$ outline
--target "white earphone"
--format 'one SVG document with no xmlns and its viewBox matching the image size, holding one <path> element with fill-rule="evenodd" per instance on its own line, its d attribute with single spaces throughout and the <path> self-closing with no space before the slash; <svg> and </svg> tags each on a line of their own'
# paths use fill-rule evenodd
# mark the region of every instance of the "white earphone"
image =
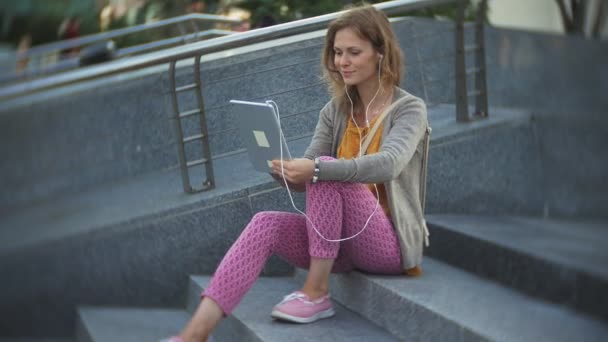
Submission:
<svg viewBox="0 0 608 342">
<path fill-rule="evenodd" d="M 376 206 L 366 221 L 362 229 L 358 232 L 350 237 L 338 239 L 328 239 L 322 235 L 307 215 L 296 207 L 287 181 L 284 174 L 283 153 L 283 144 L 279 142 L 280 150 L 281 172 L 292 206 L 295 210 L 306 217 L 306 218 L 319 237 L 328 242 L 342 242 L 354 238 L 363 232 L 367 227 L 373 216 L 379 208 L 379 193 L 376 184 L 374 185 L 376 196 Z M 354 104 L 348 93 L 348 89 L 346 89 L 346 94 L 351 104 L 351 117 L 359 132 L 360 139 L 359 140 L 359 157 L 363 157 L 364 151 L 361 151 L 363 138 L 361 135 L 361 131 L 354 118 Z M 379 64 L 378 80 L 379 84 L 378 89 L 370 102 L 366 107 L 365 116 L 367 126 L 369 126 L 368 115 L 369 108 L 381 90 L 381 64 Z M 286 142 L 280 123 L 280 115 L 278 105 L 273 101 L 265 101 L 269 104 L 276 110 L 277 119 L 280 131 L 280 139 Z M 383 58 L 383 55 L 378 53 L 380 62 Z"/>
</svg>

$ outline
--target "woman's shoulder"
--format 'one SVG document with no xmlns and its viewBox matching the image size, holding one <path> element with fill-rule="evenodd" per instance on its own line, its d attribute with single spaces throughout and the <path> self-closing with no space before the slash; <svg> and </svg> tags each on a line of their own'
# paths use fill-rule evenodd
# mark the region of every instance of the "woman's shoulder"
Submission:
<svg viewBox="0 0 608 342">
<path fill-rule="evenodd" d="M 421 98 L 414 95 L 399 87 L 395 87 L 394 102 L 398 102 L 395 108 L 395 112 L 414 111 L 422 112 L 426 115 L 426 104 Z"/>
<path fill-rule="evenodd" d="M 339 112 L 340 108 L 340 99 L 336 97 L 332 97 L 324 106 L 321 110 L 321 113 L 327 116 L 333 117 L 334 116 Z"/>
<path fill-rule="evenodd" d="M 422 99 L 400 88 L 396 88 L 394 99 L 394 107 L 389 114 L 389 119 L 393 126 L 398 125 L 409 125 L 416 122 L 426 122 L 428 119 L 426 105 Z"/>
</svg>

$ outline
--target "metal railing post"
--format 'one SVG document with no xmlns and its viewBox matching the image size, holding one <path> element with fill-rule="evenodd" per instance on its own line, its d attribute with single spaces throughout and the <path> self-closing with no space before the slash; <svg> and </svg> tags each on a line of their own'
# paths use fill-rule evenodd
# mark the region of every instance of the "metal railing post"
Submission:
<svg viewBox="0 0 608 342">
<path fill-rule="evenodd" d="M 202 94 L 203 88 L 201 76 L 201 54 L 195 58 L 195 83 L 198 87 L 196 92 L 197 100 L 197 104 L 200 112 L 199 121 L 201 136 L 201 146 L 203 153 L 203 157 L 208 161 L 204 163 L 205 166 L 206 178 L 203 182 L 200 191 L 204 191 L 212 189 L 215 187 L 215 181 L 212 160 L 212 151 L 209 142 L 209 138 L 203 93 Z"/>
<path fill-rule="evenodd" d="M 194 193 L 213 189 L 215 185 L 212 161 L 212 155 L 209 143 L 207 125 L 204 108 L 204 101 L 202 93 L 202 82 L 200 74 L 201 54 L 194 57 L 194 83 L 180 86 L 176 85 L 176 67 L 177 61 L 172 61 L 169 68 L 170 88 L 173 110 L 172 120 L 173 120 L 177 145 L 178 160 L 180 165 L 180 171 L 182 179 L 183 188 L 186 193 Z M 193 109 L 182 111 L 179 105 L 179 92 L 192 92 L 193 90 L 196 95 L 197 107 Z M 182 120 L 198 115 L 200 133 L 185 137 L 182 126 Z M 190 168 L 204 164 L 206 179 L 198 187 L 193 187 L 190 177 Z M 202 159 L 194 160 L 189 161 L 185 145 L 194 143 L 201 140 Z"/>
<path fill-rule="evenodd" d="M 180 113 L 178 98 L 176 80 L 176 67 L 177 61 L 170 62 L 169 71 L 169 80 L 171 92 L 171 97 L 174 116 L 173 121 L 175 136 L 177 140 L 178 158 L 180 166 L 180 171 L 184 193 L 192 193 L 194 192 L 190 182 L 189 171 L 186 166 L 187 162 L 185 148 L 184 144 L 182 143 L 183 137 L 183 130 L 181 126 Z"/>
<path fill-rule="evenodd" d="M 476 87 L 480 94 L 476 97 L 476 106 L 475 115 L 481 117 L 488 117 L 487 87 L 486 78 L 485 44 L 484 26 L 486 21 L 487 13 L 487 0 L 482 0 L 479 6 L 476 17 L 475 33 L 477 48 L 475 56 L 475 62 L 477 70 L 475 81 Z"/>
<path fill-rule="evenodd" d="M 455 24 L 455 35 L 454 39 L 455 45 L 455 66 L 454 64 L 456 78 L 455 79 L 456 113 L 456 120 L 459 122 L 466 122 L 470 120 L 468 112 L 468 101 L 467 84 L 466 63 L 465 59 L 466 55 L 464 32 L 464 24 L 465 10 L 468 0 L 459 0 L 458 5 Z"/>
</svg>

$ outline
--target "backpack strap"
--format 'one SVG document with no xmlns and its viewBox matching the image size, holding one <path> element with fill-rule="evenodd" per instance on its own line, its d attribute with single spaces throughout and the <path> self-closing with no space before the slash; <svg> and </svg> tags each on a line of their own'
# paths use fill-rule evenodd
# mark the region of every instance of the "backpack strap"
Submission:
<svg viewBox="0 0 608 342">
<path fill-rule="evenodd" d="M 360 156 L 365 155 L 370 143 L 378 129 L 383 123 L 388 113 L 391 111 L 407 97 L 404 97 L 394 102 L 381 113 L 374 126 L 373 125 L 369 132 L 364 138 L 361 149 L 359 153 Z"/>
</svg>

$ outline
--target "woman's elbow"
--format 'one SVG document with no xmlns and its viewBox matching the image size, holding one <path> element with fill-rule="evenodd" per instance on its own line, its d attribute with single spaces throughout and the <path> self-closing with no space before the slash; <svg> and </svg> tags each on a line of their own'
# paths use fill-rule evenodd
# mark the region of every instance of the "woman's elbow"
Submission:
<svg viewBox="0 0 608 342">
<path fill-rule="evenodd" d="M 388 167 L 384 167 L 375 173 L 374 177 L 371 178 L 366 180 L 367 183 L 384 183 L 389 182 L 395 179 L 399 174 L 400 173 L 395 173 L 393 169 Z"/>
<path fill-rule="evenodd" d="M 386 168 L 387 173 L 387 177 L 391 180 L 398 178 L 405 166 L 405 163 L 397 157 L 392 157 Z"/>
<path fill-rule="evenodd" d="M 394 179 L 398 178 L 401 173 L 402 170 L 397 168 L 394 168 L 390 170 L 390 180 L 394 180 Z"/>
</svg>

